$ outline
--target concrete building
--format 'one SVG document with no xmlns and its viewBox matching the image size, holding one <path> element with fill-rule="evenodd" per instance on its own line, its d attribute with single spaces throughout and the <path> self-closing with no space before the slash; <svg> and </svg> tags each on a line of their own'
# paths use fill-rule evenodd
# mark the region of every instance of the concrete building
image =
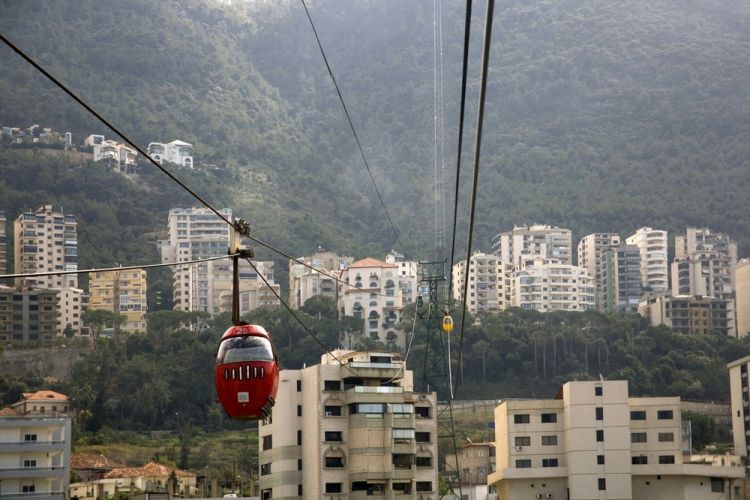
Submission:
<svg viewBox="0 0 750 500">
<path fill-rule="evenodd" d="M 459 480 L 463 489 L 467 486 L 483 485 L 485 488 L 484 494 L 487 495 L 486 487 L 488 478 L 491 473 L 495 472 L 495 442 L 479 442 L 475 443 L 470 441 L 459 446 L 458 452 L 459 476 Z M 456 459 L 456 454 L 446 454 L 445 459 L 446 469 L 455 469 Z"/>
<path fill-rule="evenodd" d="M 42 390 L 34 392 L 23 393 L 21 400 L 10 405 L 19 415 L 30 416 L 53 416 L 57 417 L 64 416 L 71 416 L 73 412 L 72 404 L 66 395 L 50 390 Z"/>
<path fill-rule="evenodd" d="M 48 289 L 35 289 L 0 286 L 0 342 L 9 342 L 23 344 L 49 346 L 56 335 L 58 327 L 57 311 L 58 307 L 58 290 Z"/>
<path fill-rule="evenodd" d="M 621 244 L 620 235 L 613 233 L 594 233 L 586 236 L 580 240 L 577 249 L 577 266 L 586 269 L 589 275 L 594 281 L 596 292 L 595 301 L 597 310 L 603 310 L 603 283 L 600 275 L 602 255 L 612 246 Z"/>
<path fill-rule="evenodd" d="M 399 266 L 372 258 L 365 258 L 349 265 L 341 274 L 341 280 L 349 285 L 339 284 L 339 296 L 337 305 L 340 316 L 350 316 L 362 319 L 364 334 L 372 339 L 404 348 L 404 333 L 397 328 L 407 298 L 404 294 L 404 287 L 416 291 L 416 278 L 398 275 Z M 400 285 L 402 282 L 409 283 L 408 287 Z M 416 292 L 410 294 L 415 297 Z"/>
<path fill-rule="evenodd" d="M 23 213 L 14 222 L 15 273 L 28 273 L 77 270 L 78 255 L 77 242 L 77 220 L 75 216 L 54 210 L 53 205 L 43 205 L 36 210 Z M 18 278 L 15 284 L 51 288 L 77 288 L 78 284 L 77 274 L 70 274 L 33 278 Z"/>
<path fill-rule="evenodd" d="M 738 338 L 750 334 L 750 259 L 743 259 L 736 265 L 736 286 L 736 303 L 737 333 Z"/>
<path fill-rule="evenodd" d="M 136 150 L 124 144 L 111 140 L 102 140 L 92 145 L 93 155 L 93 161 L 107 161 L 111 166 L 115 166 L 120 172 L 129 174 L 136 173 L 138 152 Z"/>
<path fill-rule="evenodd" d="M 515 273 L 513 280 L 513 286 L 512 305 L 526 309 L 533 309 L 543 312 L 562 310 L 580 311 L 595 309 L 595 290 L 593 282 L 585 269 L 554 261 L 544 261 L 538 260 L 533 265 Z"/>
<path fill-rule="evenodd" d="M 228 300 L 221 298 L 228 294 L 229 311 L 231 311 L 231 300 L 233 265 L 231 259 L 226 259 L 195 264 L 189 267 L 189 282 L 190 310 L 197 311 L 206 311 L 213 315 L 218 314 L 224 311 L 223 301 Z M 261 302 L 273 301 L 272 305 L 279 305 L 278 301 L 271 291 L 263 285 L 263 282 L 249 263 L 241 260 L 239 264 L 239 282 L 241 294 L 245 299 L 248 311 L 259 306 Z M 275 283 L 274 269 L 275 263 L 271 261 L 252 261 L 258 270 L 278 292 L 279 288 Z"/>
<path fill-rule="evenodd" d="M 120 330 L 127 333 L 146 332 L 147 292 L 147 275 L 145 270 L 124 270 L 120 271 L 109 271 L 89 273 L 89 300 L 88 309 L 93 310 L 104 310 L 124 315 L 126 319 L 120 326 Z"/>
<path fill-rule="evenodd" d="M 6 229 L 7 223 L 6 217 L 4 211 L 0 211 L 0 274 L 4 274 L 7 273 L 7 227 Z"/>
<path fill-rule="evenodd" d="M 336 280 L 341 271 L 355 260 L 351 257 L 340 256 L 332 252 L 317 252 L 311 256 L 300 257 L 298 260 L 317 270 L 313 270 L 292 260 L 289 261 L 289 303 L 292 308 L 297 309 L 301 308 L 308 299 L 315 296 L 325 296 L 337 302 L 338 284 Z"/>
<path fill-rule="evenodd" d="M 239 298 L 240 306 L 240 316 L 260 308 L 278 308 L 282 305 L 277 297 L 281 292 L 279 284 L 269 283 L 270 287 L 266 285 L 262 280 L 257 280 L 240 284 Z M 232 312 L 232 291 L 228 290 L 221 293 L 220 298 L 220 306 L 221 312 Z"/>
<path fill-rule="evenodd" d="M 643 227 L 635 231 L 637 232 L 626 239 L 626 243 L 630 245 L 636 245 L 639 249 L 641 257 L 641 274 L 642 288 L 644 292 L 667 292 L 669 289 L 668 246 L 667 231 L 659 230 L 655 230 L 649 227 Z"/>
<path fill-rule="evenodd" d="M 503 263 L 496 255 L 488 255 L 477 251 L 471 258 L 468 268 L 468 287 L 467 308 L 473 314 L 480 312 L 498 313 L 510 307 L 512 300 L 512 265 Z M 453 299 L 462 302 L 467 271 L 466 260 L 454 264 L 452 271 Z"/>
<path fill-rule="evenodd" d="M 193 145 L 189 143 L 177 140 L 167 143 L 161 143 L 155 142 L 149 143 L 147 150 L 148 154 L 157 162 L 161 164 L 165 161 L 177 164 L 184 167 L 194 168 L 193 153 Z"/>
<path fill-rule="evenodd" d="M 48 500 L 64 500 L 67 496 L 70 471 L 69 466 L 71 447 L 71 420 L 66 417 L 61 418 L 28 416 L 22 416 L 7 408 L 0 411 L 0 495 L 3 499 L 18 500 L 29 498 Z"/>
<path fill-rule="evenodd" d="M 747 356 L 731 362 L 727 364 L 729 374 L 731 411 L 734 448 L 734 453 L 739 456 L 746 457 L 750 456 L 750 385 L 748 381 L 748 371 L 750 368 L 750 356 Z"/>
<path fill-rule="evenodd" d="M 229 226 L 210 210 L 205 208 L 177 208 L 170 210 L 168 218 L 168 239 L 159 242 L 163 263 L 175 263 L 204 258 L 226 255 L 229 247 Z M 206 272 L 192 268 L 203 264 L 191 264 L 174 268 L 174 289 L 173 293 L 174 309 L 186 311 L 203 311 L 210 312 L 214 305 L 209 303 L 209 285 Z M 220 211 L 227 219 L 232 220 L 232 211 L 226 208 Z M 216 308 L 220 306 L 217 301 Z"/>
<path fill-rule="evenodd" d="M 627 381 L 592 381 L 565 383 L 553 400 L 510 400 L 502 402 L 495 410 L 496 453 L 497 471 L 489 476 L 488 483 L 496 486 L 498 499 L 507 500 L 541 498 L 584 500 L 652 500 L 657 498 L 674 499 L 741 499 L 744 476 L 744 469 L 738 457 L 725 456 L 716 461 L 707 461 L 705 457 L 684 456 L 682 450 L 682 430 L 679 398 L 629 398 Z"/>
<path fill-rule="evenodd" d="M 600 261 L 600 268 L 598 272 L 600 287 L 597 291 L 601 294 L 599 306 L 600 310 L 620 313 L 637 312 L 642 292 L 640 265 L 641 261 L 639 248 L 634 245 L 619 244 L 610 247 L 603 252 Z"/>
<path fill-rule="evenodd" d="M 58 314 L 57 323 L 57 336 L 63 336 L 68 325 L 72 330 L 74 336 L 81 336 L 84 330 L 83 314 L 88 306 L 88 296 L 82 289 L 76 288 L 63 288 L 58 291 L 57 310 Z"/>
<path fill-rule="evenodd" d="M 418 393 L 413 390 L 413 375 L 398 354 L 387 352 L 339 351 L 332 353 L 340 360 L 341 364 L 328 353 L 321 357 L 321 364 L 298 370 L 282 370 L 273 417 L 259 422 L 259 450 L 261 499 L 280 498 L 309 498 L 364 499 L 371 495 L 431 499 L 439 498 L 437 470 L 437 402 L 435 393 Z"/>
<path fill-rule="evenodd" d="M 196 485 L 197 477 L 195 473 L 178 469 L 155 462 L 150 462 L 142 467 L 114 467 L 100 479 L 70 484 L 69 498 L 76 497 L 80 500 L 97 500 L 103 498 L 118 498 L 118 494 L 124 494 L 141 499 L 145 492 L 147 499 L 151 493 L 156 498 L 168 498 L 173 494 L 183 498 L 195 496 L 197 492 Z M 175 477 L 176 485 L 170 489 L 170 477 Z"/>
<path fill-rule="evenodd" d="M 410 304 L 416 300 L 416 296 L 420 294 L 419 286 L 420 274 L 420 267 L 419 262 L 406 260 L 404 255 L 393 250 L 384 258 L 386 263 L 398 266 L 397 274 L 398 278 L 397 285 L 401 291 L 404 304 Z"/>
<path fill-rule="evenodd" d="M 531 226 L 515 226 L 512 231 L 498 234 L 493 240 L 493 251 L 503 262 L 511 264 L 517 269 L 525 267 L 527 262 L 532 262 L 539 259 L 559 261 L 564 264 L 572 264 L 572 239 L 570 230 L 546 225 L 533 225 Z"/>
<path fill-rule="evenodd" d="M 643 316 L 649 319 L 653 326 L 666 325 L 678 333 L 687 334 L 705 334 L 714 332 L 726 335 L 730 335 L 730 318 L 731 310 L 729 301 L 712 297 L 698 296 L 675 296 L 653 295 L 645 298 L 639 305 L 638 312 Z"/>
</svg>

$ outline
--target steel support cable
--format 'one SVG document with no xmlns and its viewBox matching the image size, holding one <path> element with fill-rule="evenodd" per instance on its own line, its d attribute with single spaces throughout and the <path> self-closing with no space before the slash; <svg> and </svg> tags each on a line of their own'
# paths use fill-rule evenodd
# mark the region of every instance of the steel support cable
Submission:
<svg viewBox="0 0 750 500">
<path fill-rule="evenodd" d="M 0 33 L 0 39 L 10 48 L 58 87 L 72 98 L 79 104 L 132 147 L 136 150 L 158 169 L 168 176 L 172 180 L 185 190 L 199 202 L 214 213 L 222 220 L 239 231 L 244 235 L 247 231 L 243 227 L 238 225 L 231 221 L 223 214 L 212 206 L 204 199 L 156 161 L 132 140 L 88 104 L 81 98 L 39 64 L 22 50 Z"/>
<path fill-rule="evenodd" d="M 341 361 L 337 356 L 333 354 L 313 331 L 304 323 L 296 312 L 287 304 L 270 284 L 250 259 L 246 259 L 247 261 L 263 282 L 279 301 L 282 305 L 293 317 L 308 335 L 309 335 L 336 361 L 344 368 L 358 378 L 359 374 Z"/>
<path fill-rule="evenodd" d="M 468 59 L 470 39 L 472 0 L 466 0 L 465 31 L 464 36 L 463 59 L 460 109 L 456 169 L 455 187 L 454 200 L 451 255 L 449 263 L 448 284 L 448 293 L 447 302 L 449 306 L 451 302 L 453 281 L 452 268 L 454 264 L 456 239 L 458 206 L 461 166 L 461 161 L 463 142 L 463 137 L 465 110 L 467 79 Z"/>
<path fill-rule="evenodd" d="M 176 267 L 198 263 L 226 259 L 240 254 L 229 254 L 225 255 L 207 258 L 196 259 L 187 261 L 172 263 L 150 264 L 102 268 L 62 271 L 64 270 L 34 273 L 21 273 L 0 275 L 0 279 L 26 278 L 78 274 L 82 274 L 98 272 L 120 271 L 146 269 L 166 267 Z"/>
<path fill-rule="evenodd" d="M 345 103 L 343 97 L 324 50 L 316 28 L 306 4 L 305 0 L 300 0 L 303 6 L 308 20 L 312 29 L 320 52 L 330 77 L 334 85 L 338 97 L 355 140 L 361 157 L 367 172 L 375 190 L 377 196 L 383 209 L 388 223 L 394 234 L 396 241 L 405 257 L 406 253 L 404 246 L 401 242 L 399 233 L 394 224 L 388 211 L 367 160 L 360 140 L 352 121 L 348 108 Z"/>
<path fill-rule="evenodd" d="M 457 371 L 461 372 L 462 363 L 463 345 L 465 326 L 466 306 L 468 294 L 469 266 L 472 248 L 478 180 L 480 154 L 487 81 L 488 68 L 491 43 L 492 25 L 494 9 L 494 0 L 487 0 L 487 6 L 484 35 L 480 90 L 473 167 L 473 177 L 468 236 L 466 264 L 466 270 L 464 278 L 464 289 L 461 314 L 461 324 L 457 365 Z M 458 388 L 458 376 L 455 383 Z"/>
</svg>

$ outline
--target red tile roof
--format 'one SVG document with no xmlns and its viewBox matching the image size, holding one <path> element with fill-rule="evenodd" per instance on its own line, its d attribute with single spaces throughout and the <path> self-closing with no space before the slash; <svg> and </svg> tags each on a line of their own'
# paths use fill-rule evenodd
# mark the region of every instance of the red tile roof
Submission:
<svg viewBox="0 0 750 500">
<path fill-rule="evenodd" d="M 12 407 L 6 407 L 1 409 L 0 410 L 0 417 L 7 417 L 22 416 L 22 414 Z"/>
<path fill-rule="evenodd" d="M 374 258 L 368 257 L 355 262 L 349 265 L 349 268 L 368 268 L 372 267 L 387 268 L 397 268 L 398 266 L 394 264 L 390 264 L 386 262 Z"/>
<path fill-rule="evenodd" d="M 23 401 L 67 401 L 70 399 L 65 395 L 54 391 L 48 390 L 42 390 L 34 392 L 23 393 Z"/>
</svg>

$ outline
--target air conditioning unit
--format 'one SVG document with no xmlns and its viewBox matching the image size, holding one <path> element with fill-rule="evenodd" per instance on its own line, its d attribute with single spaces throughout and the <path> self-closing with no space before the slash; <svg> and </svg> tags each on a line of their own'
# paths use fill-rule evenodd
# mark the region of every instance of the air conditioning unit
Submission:
<svg viewBox="0 0 750 500">
<path fill-rule="evenodd" d="M 524 448 L 521 446 L 515 446 L 515 450 L 518 451 L 520 451 Z"/>
<path fill-rule="evenodd" d="M 547 493 L 545 496 L 545 498 L 549 498 L 548 499 L 553 497 L 554 496 L 550 493 Z"/>
<path fill-rule="evenodd" d="M 328 411 L 326 411 L 325 414 L 325 416 L 329 417 L 332 416 L 332 412 Z"/>
<path fill-rule="evenodd" d="M 540 499 L 543 498 L 543 494 L 541 493 L 537 493 L 536 496 L 536 498 Z"/>
</svg>

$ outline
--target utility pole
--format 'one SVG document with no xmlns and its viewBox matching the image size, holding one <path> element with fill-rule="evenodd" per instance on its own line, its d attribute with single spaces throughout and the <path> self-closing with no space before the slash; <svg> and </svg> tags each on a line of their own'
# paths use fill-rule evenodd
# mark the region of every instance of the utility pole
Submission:
<svg viewBox="0 0 750 500">
<path fill-rule="evenodd" d="M 239 280 L 239 262 L 240 258 L 251 258 L 255 256 L 253 250 L 243 248 L 241 242 L 241 236 L 248 233 L 250 228 L 246 221 L 242 219 L 235 219 L 235 224 L 230 227 L 230 238 L 228 254 L 232 255 L 233 271 L 232 300 L 232 323 L 237 326 L 240 322 Z"/>
</svg>

